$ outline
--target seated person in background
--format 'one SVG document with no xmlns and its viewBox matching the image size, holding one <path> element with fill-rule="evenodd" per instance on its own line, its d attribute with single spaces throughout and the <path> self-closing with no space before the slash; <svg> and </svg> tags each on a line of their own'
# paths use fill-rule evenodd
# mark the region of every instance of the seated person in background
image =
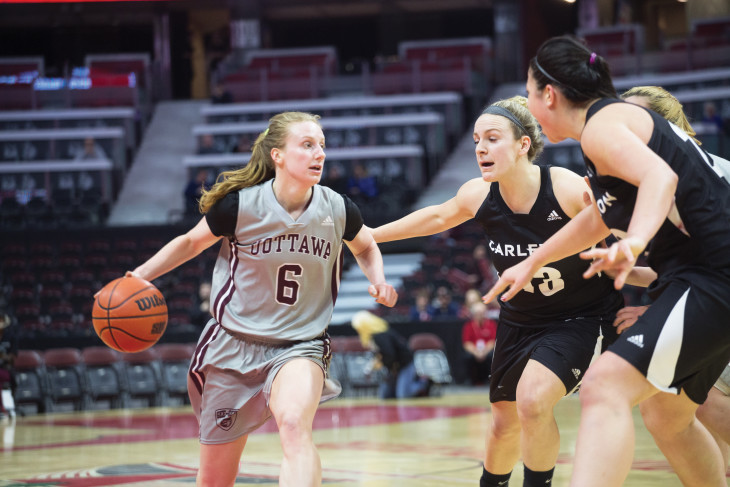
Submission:
<svg viewBox="0 0 730 487">
<path fill-rule="evenodd" d="M 432 314 L 433 318 L 456 318 L 459 314 L 459 306 L 453 299 L 451 290 L 444 286 L 440 286 L 436 292 L 436 296 L 432 304 Z"/>
<path fill-rule="evenodd" d="M 211 283 L 210 281 L 205 280 L 200 283 L 198 289 L 198 298 L 195 307 L 192 311 L 191 323 L 202 326 L 210 319 L 211 315 L 210 305 Z"/>
<path fill-rule="evenodd" d="M 12 323 L 12 319 L 6 314 L 0 311 L 0 419 L 6 414 L 12 417 L 15 413 L 14 393 L 15 387 L 14 366 L 14 362 L 18 352 L 18 344 L 16 330 Z"/>
<path fill-rule="evenodd" d="M 356 201 L 366 201 L 375 198 L 379 193 L 377 182 L 375 177 L 369 175 L 367 170 L 363 164 L 355 164 L 353 167 L 353 176 L 348 179 L 348 195 Z"/>
<path fill-rule="evenodd" d="M 418 376 L 413 361 L 413 356 L 404 337 L 388 327 L 388 323 L 381 318 L 367 311 L 359 311 L 352 317 L 352 326 L 357 331 L 362 345 L 376 353 L 372 363 L 368 368 L 372 370 L 385 369 L 386 374 L 379 388 L 379 395 L 380 399 L 397 398 L 408 398 L 420 396 L 427 396 L 430 383 L 428 378 Z"/>
<path fill-rule="evenodd" d="M 465 323 L 462 329 L 462 342 L 466 355 L 466 368 L 471 385 L 483 385 L 489 383 L 491 371 L 491 366 L 496 337 L 497 322 L 489 317 L 487 305 L 481 302 L 477 302 L 471 305 L 471 319 Z"/>
<path fill-rule="evenodd" d="M 472 288 L 467 290 L 464 296 L 464 302 L 459 312 L 459 317 L 467 320 L 472 317 L 471 308 L 473 304 L 482 302 L 482 294 L 478 289 Z"/>
<path fill-rule="evenodd" d="M 246 153 L 251 152 L 252 146 L 252 142 L 250 136 L 247 134 L 242 134 L 239 138 L 236 146 L 234 149 L 234 153 Z"/>
<path fill-rule="evenodd" d="M 348 194 L 348 183 L 343 169 L 338 163 L 329 163 L 326 177 L 322 180 L 321 184 L 328 187 L 338 193 L 343 194 Z"/>
<path fill-rule="evenodd" d="M 433 317 L 433 310 L 430 304 L 430 293 L 425 289 L 416 294 L 415 303 L 410 310 L 410 320 L 413 321 L 423 321 L 421 322 L 430 321 Z"/>
<path fill-rule="evenodd" d="M 200 139 L 197 152 L 199 155 L 212 154 L 216 154 L 221 153 L 216 146 L 214 138 L 212 134 L 202 134 Z"/>
<path fill-rule="evenodd" d="M 83 149 L 76 153 L 75 160 L 87 160 L 108 159 L 102 147 L 97 143 L 93 137 L 86 137 L 84 141 Z"/>
<path fill-rule="evenodd" d="M 216 104 L 221 104 L 232 103 L 234 100 L 231 92 L 226 89 L 225 86 L 219 83 L 215 83 L 211 91 L 211 103 Z"/>
<path fill-rule="evenodd" d="M 724 126 L 724 122 L 721 116 L 717 111 L 717 106 L 712 102 L 706 102 L 704 105 L 703 122 L 713 124 L 717 127 L 719 133 L 723 133 Z"/>
<path fill-rule="evenodd" d="M 202 169 L 197 172 L 195 177 L 189 180 L 184 191 L 185 209 L 185 216 L 200 216 L 199 205 L 199 201 L 202 195 L 202 190 L 207 190 L 211 187 L 208 183 L 208 173 L 206 169 Z"/>
</svg>

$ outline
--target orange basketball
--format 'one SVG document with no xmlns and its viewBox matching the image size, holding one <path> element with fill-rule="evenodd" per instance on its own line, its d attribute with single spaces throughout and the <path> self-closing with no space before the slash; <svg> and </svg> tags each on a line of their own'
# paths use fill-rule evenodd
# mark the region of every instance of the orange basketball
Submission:
<svg viewBox="0 0 730 487">
<path fill-rule="evenodd" d="M 155 344 L 165 331 L 168 318 L 168 309 L 163 295 L 151 282 L 135 277 L 121 277 L 110 282 L 97 294 L 92 311 L 92 321 L 96 333 L 107 346 L 121 352 L 137 352 L 145 350 Z"/>
</svg>

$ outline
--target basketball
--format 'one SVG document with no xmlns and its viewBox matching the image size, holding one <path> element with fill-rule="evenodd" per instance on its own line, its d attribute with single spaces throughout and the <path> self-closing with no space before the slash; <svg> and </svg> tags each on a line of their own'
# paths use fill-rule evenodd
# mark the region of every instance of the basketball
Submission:
<svg viewBox="0 0 730 487">
<path fill-rule="evenodd" d="M 96 297 L 92 311 L 92 320 L 95 331 L 102 341 L 112 349 L 122 352 L 140 352 L 154 345 L 165 331 L 168 318 L 168 309 L 162 293 L 150 282 L 136 277 L 123 277 L 114 280 L 105 285 Z"/>
</svg>

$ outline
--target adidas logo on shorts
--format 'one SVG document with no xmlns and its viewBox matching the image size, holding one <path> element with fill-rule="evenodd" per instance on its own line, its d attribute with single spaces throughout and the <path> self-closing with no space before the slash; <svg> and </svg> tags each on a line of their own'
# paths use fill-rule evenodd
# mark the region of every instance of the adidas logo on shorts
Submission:
<svg viewBox="0 0 730 487">
<path fill-rule="evenodd" d="M 549 215 L 547 218 L 547 221 L 562 220 L 562 218 L 557 214 L 555 210 L 553 210 Z"/>
<path fill-rule="evenodd" d="M 629 337 L 627 340 L 631 343 L 641 348 L 643 348 L 644 344 L 643 343 L 643 334 L 641 335 L 637 335 Z"/>
<path fill-rule="evenodd" d="M 572 371 L 572 372 L 577 380 L 579 378 L 581 373 L 580 369 L 573 368 Z"/>
<path fill-rule="evenodd" d="M 321 223 L 322 225 L 327 226 L 334 226 L 334 223 L 331 217 L 331 216 L 328 215 Z"/>
</svg>

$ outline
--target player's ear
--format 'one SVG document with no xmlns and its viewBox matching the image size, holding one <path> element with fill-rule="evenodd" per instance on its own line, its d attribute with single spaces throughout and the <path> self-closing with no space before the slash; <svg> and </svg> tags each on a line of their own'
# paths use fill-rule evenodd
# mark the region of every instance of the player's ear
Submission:
<svg viewBox="0 0 730 487">
<path fill-rule="evenodd" d="M 531 140 L 529 136 L 523 135 L 521 138 L 520 143 L 521 141 L 521 146 L 519 152 L 520 155 L 524 155 L 528 153 L 531 146 Z"/>
<path fill-rule="evenodd" d="M 281 162 L 283 158 L 283 154 L 282 154 L 280 149 L 275 147 L 273 149 L 272 147 L 270 154 L 271 158 L 275 164 L 277 164 Z"/>
</svg>

